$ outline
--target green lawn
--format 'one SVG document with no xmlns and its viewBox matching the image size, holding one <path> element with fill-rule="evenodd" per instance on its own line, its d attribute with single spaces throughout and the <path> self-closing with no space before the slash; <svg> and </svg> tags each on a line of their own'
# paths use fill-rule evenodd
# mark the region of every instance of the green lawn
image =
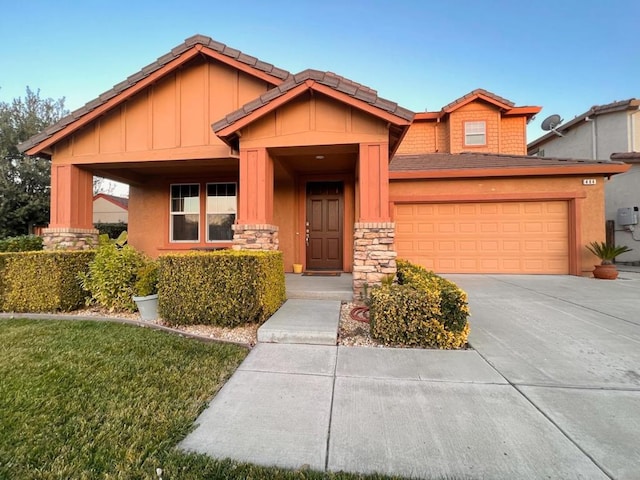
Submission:
<svg viewBox="0 0 640 480">
<path fill-rule="evenodd" d="M 244 348 L 230 345 L 206 344 L 161 332 L 134 326 L 100 322 L 17 320 L 0 320 L 0 478 L 5 479 L 106 479 L 135 478 L 156 479 L 156 467 L 164 468 L 164 479 L 320 479 L 327 478 L 344 479 L 365 478 L 354 475 L 300 471 L 296 472 L 219 460 L 178 451 L 174 447 L 189 431 L 196 417 L 248 353 Z M 379 475 L 366 478 L 387 478 Z"/>
</svg>

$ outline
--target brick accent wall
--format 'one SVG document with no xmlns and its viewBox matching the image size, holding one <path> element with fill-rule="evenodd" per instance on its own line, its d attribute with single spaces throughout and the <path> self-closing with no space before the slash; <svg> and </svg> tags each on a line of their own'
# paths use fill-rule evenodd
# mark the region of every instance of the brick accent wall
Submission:
<svg viewBox="0 0 640 480">
<path fill-rule="evenodd" d="M 396 154 L 401 155 L 428 153 L 435 152 L 436 150 L 435 140 L 436 134 L 436 122 L 432 121 L 415 121 L 410 127 L 402 142 L 398 148 Z M 437 127 L 442 130 L 442 126 Z"/>
<path fill-rule="evenodd" d="M 526 130 L 526 119 L 523 117 L 504 117 L 501 122 L 500 129 L 500 153 L 516 155 L 527 155 Z"/>
<path fill-rule="evenodd" d="M 232 245 L 232 249 L 237 250 L 278 250 L 279 243 L 278 234 L 278 226 L 267 224 L 234 224 L 232 227 L 234 234 Z"/>
<path fill-rule="evenodd" d="M 450 153 L 459 153 L 464 151 L 468 151 L 488 153 L 500 153 L 500 113 L 496 108 L 480 102 L 472 102 L 451 113 L 449 117 L 450 145 Z M 480 146 L 469 146 L 465 145 L 465 123 L 471 121 L 486 121 L 486 145 Z"/>
<path fill-rule="evenodd" d="M 95 229 L 52 228 L 46 228 L 42 231 L 44 250 L 88 250 L 94 248 L 98 245 L 99 230 Z"/>
<path fill-rule="evenodd" d="M 398 155 L 433 153 L 437 152 L 446 153 L 459 153 L 464 151 L 503 154 L 526 155 L 526 120 L 524 116 L 502 117 L 499 109 L 494 106 L 482 101 L 475 101 L 461 107 L 442 119 L 439 124 L 434 120 L 416 120 L 410 127 L 396 153 Z M 487 144 L 480 146 L 465 146 L 464 141 L 464 124 L 468 121 L 486 121 Z"/>
<path fill-rule="evenodd" d="M 383 278 L 388 275 L 395 275 L 397 270 L 396 263 L 397 254 L 394 247 L 395 231 L 395 222 L 383 222 L 379 223 L 354 223 L 354 253 L 353 282 L 354 300 L 362 297 L 365 283 L 369 288 L 380 284 Z"/>
</svg>

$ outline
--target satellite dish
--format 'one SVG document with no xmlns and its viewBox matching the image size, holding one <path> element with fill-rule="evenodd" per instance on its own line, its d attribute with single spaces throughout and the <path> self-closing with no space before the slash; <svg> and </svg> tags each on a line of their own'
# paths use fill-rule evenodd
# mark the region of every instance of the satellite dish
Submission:
<svg viewBox="0 0 640 480">
<path fill-rule="evenodd" d="M 541 128 L 546 131 L 552 131 L 557 135 L 562 137 L 562 134 L 556 130 L 556 127 L 560 125 L 563 120 L 560 115 L 554 114 L 544 119 L 541 125 Z"/>
</svg>

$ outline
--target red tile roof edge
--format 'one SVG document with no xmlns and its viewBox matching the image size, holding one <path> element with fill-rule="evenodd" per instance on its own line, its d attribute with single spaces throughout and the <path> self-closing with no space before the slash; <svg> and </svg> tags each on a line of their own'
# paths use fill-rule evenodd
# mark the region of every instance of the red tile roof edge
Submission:
<svg viewBox="0 0 640 480">
<path fill-rule="evenodd" d="M 104 193 L 99 193 L 93 196 L 94 201 L 99 198 L 103 198 L 108 201 L 128 211 L 128 203 L 129 199 L 126 197 L 121 197 L 108 194 Z"/>
</svg>

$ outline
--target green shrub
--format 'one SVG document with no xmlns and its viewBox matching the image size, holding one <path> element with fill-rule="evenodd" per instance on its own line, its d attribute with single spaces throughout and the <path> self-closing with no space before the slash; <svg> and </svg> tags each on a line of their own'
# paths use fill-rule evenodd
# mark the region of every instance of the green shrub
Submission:
<svg viewBox="0 0 640 480">
<path fill-rule="evenodd" d="M 263 322 L 273 314 L 285 300 L 285 285 L 282 252 L 259 252 L 223 250 L 215 252 L 195 252 L 187 254 L 168 255 L 160 257 L 159 294 L 159 313 L 164 320 L 174 325 L 197 324 L 207 324 L 231 327 L 250 322 Z"/>
<path fill-rule="evenodd" d="M 98 230 L 100 234 L 106 234 L 109 238 L 116 239 L 123 232 L 127 231 L 128 224 L 124 223 L 94 223 L 94 228 Z"/>
<path fill-rule="evenodd" d="M 369 298 L 370 310 L 371 333 L 374 338 L 387 344 L 450 349 L 463 347 L 466 343 L 469 331 L 468 319 L 469 313 L 466 294 L 453 283 L 421 267 L 402 260 L 397 260 L 398 285 L 385 284 L 372 290 Z"/>
<path fill-rule="evenodd" d="M 0 253 L 0 306 L 2 311 L 25 312 L 36 312 L 67 311 L 76 309 L 85 302 L 86 296 L 82 289 L 77 276 L 87 271 L 89 263 L 95 254 L 91 251 L 49 251 L 45 252 Z"/>
<path fill-rule="evenodd" d="M 397 271 L 398 283 L 402 285 L 407 285 L 424 292 L 434 293 L 439 297 L 438 306 L 438 312 L 435 317 L 438 321 L 444 325 L 448 330 L 456 332 L 461 331 L 467 323 L 467 319 L 469 315 L 467 294 L 454 283 L 435 274 L 418 265 L 402 260 L 397 260 Z"/>
<path fill-rule="evenodd" d="M 159 266 L 157 261 L 150 260 L 138 270 L 136 276 L 136 281 L 134 287 L 134 291 L 135 295 L 143 297 L 158 293 L 157 292 L 157 288 L 159 272 Z"/>
<path fill-rule="evenodd" d="M 0 240 L 0 252 L 14 252 L 37 251 L 43 250 L 43 238 L 36 235 L 23 235 L 25 236 L 10 237 Z"/>
<path fill-rule="evenodd" d="M 372 338 L 390 345 L 407 346 L 429 348 L 454 349 L 463 347 L 467 341 L 469 330 L 468 323 L 459 331 L 450 331 L 436 318 L 440 316 L 438 305 L 438 293 L 434 291 L 425 292 L 408 285 L 393 285 L 374 288 L 371 292 L 370 321 Z"/>
<path fill-rule="evenodd" d="M 113 311 L 135 311 L 136 307 L 132 299 L 134 288 L 139 270 L 146 264 L 147 260 L 144 255 L 128 245 L 120 249 L 114 242 L 102 242 L 95 254 L 95 258 L 89 265 L 88 272 L 80 276 L 82 286 L 90 295 L 89 303 L 93 303 Z"/>
</svg>

